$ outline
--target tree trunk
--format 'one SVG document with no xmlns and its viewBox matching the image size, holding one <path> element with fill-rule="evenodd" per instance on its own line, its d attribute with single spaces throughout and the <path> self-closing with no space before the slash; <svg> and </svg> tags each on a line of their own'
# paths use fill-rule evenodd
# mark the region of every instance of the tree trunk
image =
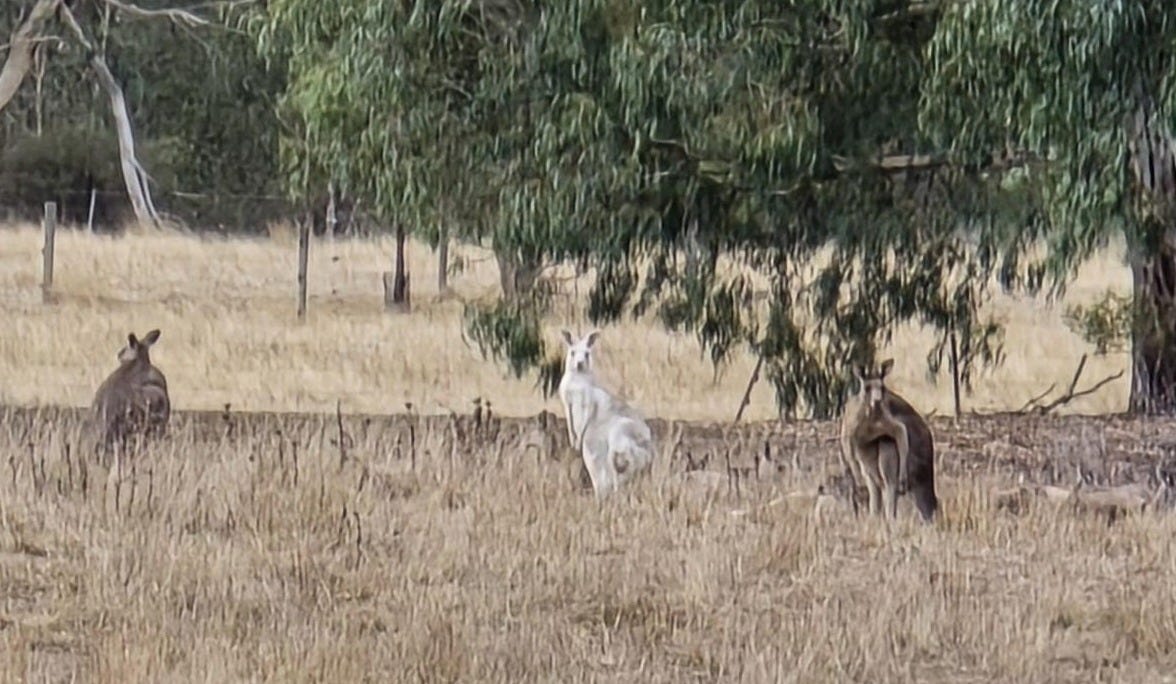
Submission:
<svg viewBox="0 0 1176 684">
<path fill-rule="evenodd" d="M 1137 109 L 1128 122 L 1128 135 L 1130 168 L 1140 201 L 1137 206 L 1147 234 L 1156 235 L 1156 239 L 1142 240 L 1128 239 L 1129 258 L 1133 275 L 1132 376 L 1129 409 L 1132 413 L 1169 414 L 1176 412 L 1176 226 L 1176 145 L 1163 119 L 1157 118 L 1154 100 L 1140 83 L 1136 83 Z"/>
<path fill-rule="evenodd" d="M 525 259 L 516 251 L 496 251 L 495 255 L 500 271 L 500 281 L 503 297 L 509 301 L 530 294 L 542 269 L 542 265 L 535 261 Z"/>
<path fill-rule="evenodd" d="M 1135 314 L 1133 319 L 1132 378 L 1129 406 L 1130 412 L 1148 414 L 1176 414 L 1176 242 L 1164 241 L 1159 247 L 1144 253 L 1142 249 L 1134 248 L 1131 261 L 1133 275 Z"/>
<path fill-rule="evenodd" d="M 42 26 L 55 12 L 61 0 L 38 0 L 25 20 L 14 33 L 11 39 L 7 57 L 0 71 L 0 110 L 3 110 L 15 95 L 31 67 L 34 46 L 39 38 L 38 34 Z"/>
<path fill-rule="evenodd" d="M 684 250 L 685 254 L 686 272 L 690 277 L 696 277 L 700 274 L 703 256 L 703 247 L 698 236 L 698 222 L 697 218 L 692 218 L 686 231 Z"/>
<path fill-rule="evenodd" d="M 406 231 L 402 223 L 398 223 L 396 231 L 396 245 L 395 268 L 394 272 L 384 272 L 385 306 L 387 310 L 403 313 L 411 312 L 410 289 L 410 277 L 407 271 L 405 253 L 407 236 Z"/>
</svg>

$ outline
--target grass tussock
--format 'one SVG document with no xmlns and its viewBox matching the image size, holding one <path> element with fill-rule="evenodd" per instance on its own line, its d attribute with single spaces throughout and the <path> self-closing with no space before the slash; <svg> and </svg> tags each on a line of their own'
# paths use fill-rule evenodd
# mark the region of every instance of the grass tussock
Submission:
<svg viewBox="0 0 1176 684">
<path fill-rule="evenodd" d="M 341 455 L 333 418 L 238 418 L 225 426 L 180 415 L 167 438 L 117 469 L 87 452 L 85 430 L 76 416 L 46 411 L 6 415 L 0 425 L 0 635 L 0 678 L 6 681 L 512 681 L 953 681 L 1154 681 L 1176 663 L 1176 610 L 1168 593 L 1176 579 L 1175 518 L 1149 512 L 1115 521 L 1035 500 L 1015 514 L 993 506 L 988 489 L 1011 479 L 1003 469 L 977 475 L 988 458 L 977 445 L 1008 432 L 1008 423 L 984 423 L 967 434 L 939 428 L 941 519 L 922 526 L 905 501 L 895 525 L 853 518 L 843 504 L 815 517 L 812 506 L 784 495 L 819 484 L 836 426 L 824 424 L 789 435 L 806 457 L 707 496 L 696 496 L 666 438 L 656 473 L 625 495 L 600 505 L 576 488 L 570 462 L 518 449 L 525 426 L 504 422 L 492 440 L 455 446 L 456 433 L 441 420 L 414 424 L 415 455 L 405 447 L 405 423 L 348 423 Z M 1089 450 L 1070 424 L 1043 423 L 1022 440 L 1041 458 L 1067 459 Z M 700 451 L 721 446 L 700 429 L 678 427 L 681 449 Z M 1127 431 L 1094 425 L 1110 437 L 1112 454 L 1129 452 Z M 758 436 L 780 443 L 779 427 Z"/>
<path fill-rule="evenodd" d="M 453 297 L 436 294 L 436 256 L 418 242 L 408 248 L 415 307 L 410 315 L 383 314 L 381 273 L 391 268 L 394 244 L 390 239 L 315 241 L 310 251 L 308 320 L 296 321 L 296 238 L 290 230 L 275 225 L 267 238 L 202 238 L 175 231 L 138 229 L 122 237 L 96 236 L 61 228 L 56 245 L 55 305 L 42 305 L 40 288 L 41 238 L 36 226 L 10 226 L 0 241 L 0 312 L 6 323 L 0 339 L 0 403 L 86 405 L 100 381 L 115 365 L 114 355 L 128 332 L 160 328 L 164 334 L 152 357 L 167 375 L 176 409 L 220 409 L 226 402 L 241 410 L 331 411 L 341 398 L 347 411 L 394 412 L 412 401 L 422 412 L 464 411 L 474 397 L 489 397 L 503 415 L 532 415 L 542 409 L 559 410 L 555 399 L 544 401 L 530 379 L 516 380 L 462 339 L 461 302 L 494 297 L 498 287 L 497 266 L 488 251 L 458 246 L 450 253 L 464 268 L 451 279 Z M 729 419 L 734 413 L 755 361 L 743 351 L 717 377 L 692 337 L 667 333 L 654 322 L 625 320 L 604 330 L 598 357 L 605 379 L 650 415 L 695 420 Z M 974 395 L 964 398 L 966 410 L 1014 410 L 1052 385 L 1066 387 L 1082 354 L 1094 349 L 1064 325 L 1064 305 L 1092 301 L 1107 289 L 1129 292 L 1130 276 L 1119 247 L 1096 256 L 1082 271 L 1065 301 L 1052 308 L 1040 301 L 998 295 L 988 309 L 1007 326 L 1007 361 L 1001 368 L 976 378 Z M 951 412 L 951 381 L 925 378 L 925 355 L 932 341 L 929 332 L 910 326 L 899 330 L 886 352 L 897 359 L 892 383 L 923 411 Z M 588 328 L 579 314 L 589 281 L 568 279 L 546 329 L 553 350 L 560 351 L 559 327 Z M 1129 373 L 1098 392 L 1075 401 L 1062 410 L 1097 414 L 1124 409 L 1129 391 Z M 1128 367 L 1125 352 L 1090 357 L 1085 377 L 1089 382 Z M 744 416 L 754 421 L 776 415 L 771 387 L 761 381 Z"/>
</svg>

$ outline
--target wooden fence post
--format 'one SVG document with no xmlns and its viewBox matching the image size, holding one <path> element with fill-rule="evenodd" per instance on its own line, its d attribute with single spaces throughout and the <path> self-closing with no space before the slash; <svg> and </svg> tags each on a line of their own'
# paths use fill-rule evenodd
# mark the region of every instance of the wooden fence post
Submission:
<svg viewBox="0 0 1176 684">
<path fill-rule="evenodd" d="M 51 301 L 53 280 L 56 221 L 57 217 L 57 202 L 44 202 L 43 232 L 44 242 L 42 251 L 43 259 L 43 277 L 42 288 L 43 302 L 47 303 Z"/>
<path fill-rule="evenodd" d="M 449 249 L 448 230 L 443 227 L 439 238 L 438 253 L 438 291 L 443 296 L 449 293 L 448 279 Z"/>
<path fill-rule="evenodd" d="M 298 266 L 298 284 L 299 288 L 298 299 L 298 317 L 301 321 L 305 318 L 307 306 L 307 292 L 308 258 L 311 228 L 311 223 L 309 219 L 300 223 Z"/>
<path fill-rule="evenodd" d="M 954 415 L 957 420 L 961 417 L 962 408 L 961 404 L 960 381 L 959 356 L 957 338 L 954 329 L 950 334 L 950 361 L 953 385 Z"/>
</svg>

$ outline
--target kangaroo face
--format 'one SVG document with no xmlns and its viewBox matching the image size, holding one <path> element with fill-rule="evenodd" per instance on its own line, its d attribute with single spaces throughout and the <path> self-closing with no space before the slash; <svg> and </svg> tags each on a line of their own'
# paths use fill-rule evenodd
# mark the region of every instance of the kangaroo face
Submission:
<svg viewBox="0 0 1176 684">
<path fill-rule="evenodd" d="M 860 384 L 859 394 L 868 412 L 872 415 L 879 413 L 882 409 L 883 402 L 887 393 L 885 378 L 893 366 L 893 359 L 887 359 L 881 363 L 876 371 L 872 371 L 861 365 L 855 366 L 854 372 Z"/>
<path fill-rule="evenodd" d="M 591 350 L 578 346 L 569 349 L 567 355 L 567 365 L 579 372 L 585 372 L 591 368 Z"/>
<path fill-rule="evenodd" d="M 863 384 L 862 393 L 866 406 L 873 411 L 877 410 L 881 403 L 885 395 L 885 387 L 883 382 L 879 379 L 868 379 Z"/>
<path fill-rule="evenodd" d="M 599 335 L 599 331 L 593 331 L 580 340 L 575 340 L 567 330 L 562 331 L 564 340 L 568 347 L 565 360 L 565 369 L 581 373 L 589 372 L 592 367 L 591 357 L 592 353 L 591 349 Z"/>
</svg>

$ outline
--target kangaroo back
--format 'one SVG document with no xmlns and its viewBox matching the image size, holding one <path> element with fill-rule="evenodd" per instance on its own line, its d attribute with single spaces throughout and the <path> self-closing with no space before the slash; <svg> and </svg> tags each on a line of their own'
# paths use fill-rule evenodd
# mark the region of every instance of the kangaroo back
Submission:
<svg viewBox="0 0 1176 684">
<path fill-rule="evenodd" d="M 927 422 L 909 403 L 898 394 L 890 392 L 887 398 L 888 407 L 893 415 L 903 423 L 907 430 L 910 449 L 907 468 L 910 493 L 918 510 L 925 520 L 930 521 L 938 509 L 938 501 L 934 485 L 934 458 L 935 454 L 934 439 Z"/>
<path fill-rule="evenodd" d="M 93 406 L 98 428 L 102 434 L 103 446 L 110 447 L 126 438 L 130 426 L 135 420 L 135 406 L 132 389 L 132 365 L 124 363 L 117 369 L 101 384 L 96 393 Z"/>
</svg>

